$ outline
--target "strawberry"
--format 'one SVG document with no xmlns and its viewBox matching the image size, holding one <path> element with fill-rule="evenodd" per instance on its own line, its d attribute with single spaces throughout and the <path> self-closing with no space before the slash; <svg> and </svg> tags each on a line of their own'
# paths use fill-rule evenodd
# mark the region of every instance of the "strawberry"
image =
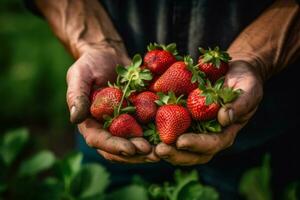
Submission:
<svg viewBox="0 0 300 200">
<path fill-rule="evenodd" d="M 90 108 L 91 115 L 95 118 L 101 121 L 103 118 L 104 120 L 105 115 L 109 116 L 113 115 L 114 111 L 114 108 L 118 106 L 122 98 L 123 93 L 120 89 L 112 87 L 106 87 L 97 92 Z M 126 106 L 126 102 L 124 102 L 122 106 Z"/>
<path fill-rule="evenodd" d="M 157 130 L 159 134 L 160 140 L 166 144 L 173 144 L 181 134 L 182 134 L 188 129 L 191 124 L 191 119 L 190 115 L 188 111 L 184 106 L 178 105 L 180 98 L 180 97 L 174 102 L 172 97 L 176 98 L 174 94 L 175 93 L 169 92 L 169 96 L 164 96 L 163 94 L 159 94 L 161 98 L 161 100 L 156 102 L 159 104 L 166 103 L 168 104 L 166 105 L 162 105 L 158 110 L 156 114 L 156 118 L 155 118 Z"/>
<path fill-rule="evenodd" d="M 190 93 L 187 100 L 187 107 L 191 114 L 194 120 L 209 120 L 215 118 L 216 118 L 218 111 L 220 107 L 219 103 L 214 102 L 208 105 L 206 105 L 206 97 L 201 95 L 202 92 L 203 91 L 198 88 L 197 88 Z"/>
<path fill-rule="evenodd" d="M 93 102 L 96 96 L 101 90 L 101 88 L 97 88 L 99 89 L 92 89 L 90 95 L 89 99 L 91 103 L 92 102 Z"/>
<path fill-rule="evenodd" d="M 140 137 L 143 135 L 143 131 L 141 127 L 137 122 L 131 115 L 127 114 L 122 114 L 113 119 L 109 127 L 109 130 L 112 135 L 125 138 L 134 137 Z"/>
<path fill-rule="evenodd" d="M 193 90 L 198 87 L 197 86 L 197 82 L 203 82 L 202 80 L 203 74 L 196 68 L 198 67 L 193 66 L 193 62 L 191 58 L 186 56 L 185 61 L 178 61 L 173 64 L 169 69 L 156 80 L 153 86 L 154 91 L 157 92 L 161 92 L 166 93 L 169 91 L 173 91 L 176 95 L 180 95 L 182 94 L 187 95 Z"/>
<path fill-rule="evenodd" d="M 144 65 L 152 72 L 159 75 L 165 72 L 168 68 L 170 66 L 175 62 L 176 62 L 176 57 L 175 57 L 177 54 L 176 45 L 177 44 L 173 43 L 166 46 L 162 45 L 155 44 L 157 43 L 151 44 L 147 46 L 148 51 L 144 57 Z"/>
<path fill-rule="evenodd" d="M 217 120 L 216 120 L 220 107 L 225 105 L 227 103 L 234 101 L 240 94 L 242 90 L 233 90 L 232 88 L 224 87 L 223 88 L 224 78 L 217 80 L 214 86 L 211 85 L 210 81 L 208 81 L 206 86 L 200 84 L 198 88 L 192 91 L 189 95 L 187 99 L 187 107 L 193 119 L 197 122 L 193 124 L 193 128 L 201 132 L 208 132 L 206 131 L 215 132 L 221 132 L 221 127 Z"/>
<path fill-rule="evenodd" d="M 127 99 L 128 99 L 130 103 L 134 104 L 135 101 L 138 94 L 138 92 L 131 92 Z"/>
<path fill-rule="evenodd" d="M 158 97 L 155 93 L 147 91 L 141 93 L 136 96 L 133 103 L 136 109 L 136 116 L 139 122 L 143 123 L 147 123 L 154 119 L 157 110 L 157 106 L 155 102 L 157 99 L 158 101 Z"/>
<path fill-rule="evenodd" d="M 198 61 L 199 69 L 204 72 L 210 81 L 213 82 L 217 81 L 220 78 L 226 74 L 229 68 L 229 60 L 231 60 L 231 58 L 227 52 L 223 51 L 220 50 L 219 47 L 215 47 L 214 51 L 210 49 L 206 50 L 199 48 L 200 51 L 202 55 L 200 56 Z"/>
<path fill-rule="evenodd" d="M 157 81 L 160 76 L 154 76 L 152 80 L 149 84 L 148 87 L 149 91 L 154 92 L 155 92 L 154 87 L 155 82 Z"/>
</svg>

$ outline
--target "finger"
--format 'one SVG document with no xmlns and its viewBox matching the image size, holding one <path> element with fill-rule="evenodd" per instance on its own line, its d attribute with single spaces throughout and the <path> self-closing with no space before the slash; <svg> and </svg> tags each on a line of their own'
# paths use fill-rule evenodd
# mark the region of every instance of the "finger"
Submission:
<svg viewBox="0 0 300 200">
<path fill-rule="evenodd" d="M 135 154 L 136 150 L 136 149 L 133 143 L 126 139 L 119 137 L 113 136 L 108 132 L 101 127 L 103 126 L 93 119 L 86 119 L 85 121 L 78 125 L 80 133 L 82 134 L 85 139 L 85 140 L 89 147 L 100 149 L 109 153 L 113 154 L 130 156 Z"/>
<path fill-rule="evenodd" d="M 135 145 L 137 153 L 142 154 L 147 154 L 151 152 L 152 148 L 152 147 L 149 143 L 148 141 L 141 137 L 134 137 L 136 138 L 131 138 L 130 141 Z"/>
<path fill-rule="evenodd" d="M 104 158 L 113 162 L 124 163 L 131 164 L 135 164 L 148 162 L 152 163 L 157 162 L 161 159 L 155 154 L 154 149 L 148 154 L 146 155 L 124 156 L 111 154 L 107 152 L 100 150 L 98 150 L 98 153 L 102 155 Z"/>
<path fill-rule="evenodd" d="M 237 132 L 241 129 L 243 125 L 241 124 L 233 124 L 228 127 L 221 133 L 198 134 L 192 133 L 184 134 L 179 137 L 176 143 L 176 148 L 181 149 L 187 150 L 193 152 L 204 154 L 214 154 L 232 145 L 236 136 Z"/>
<path fill-rule="evenodd" d="M 84 63 L 84 58 L 81 58 L 75 62 L 69 69 L 67 73 L 67 82 L 68 86 L 67 91 L 67 101 L 70 112 L 70 121 L 73 123 L 79 123 L 86 119 L 89 113 L 89 105 L 90 107 L 89 97 L 90 89 L 93 81 L 91 72 L 90 71 L 86 65 L 85 61 Z"/>
<path fill-rule="evenodd" d="M 177 150 L 175 147 L 162 143 L 161 143 L 156 146 L 155 151 L 158 156 L 174 165 L 179 165 L 188 166 L 198 164 L 202 164 L 206 163 L 210 161 L 212 157 L 211 155 L 206 155 L 196 154 L 194 153 L 181 150 Z"/>
</svg>

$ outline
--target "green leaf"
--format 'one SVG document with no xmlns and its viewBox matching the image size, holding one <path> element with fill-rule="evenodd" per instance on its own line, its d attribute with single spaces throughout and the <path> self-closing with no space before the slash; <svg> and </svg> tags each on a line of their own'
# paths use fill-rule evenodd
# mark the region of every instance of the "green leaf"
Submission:
<svg viewBox="0 0 300 200">
<path fill-rule="evenodd" d="M 53 153 L 49 151 L 45 150 L 36 154 L 30 158 L 22 162 L 20 166 L 18 174 L 20 177 L 27 176 L 32 176 L 37 174 L 42 171 L 46 170 L 52 167 L 55 162 L 55 157 Z"/>
<path fill-rule="evenodd" d="M 58 163 L 58 175 L 63 181 L 66 189 L 68 192 L 73 177 L 77 175 L 81 168 L 81 163 L 83 158 L 83 154 L 79 152 L 73 152 L 71 153 L 70 153 L 62 160 Z"/>
<path fill-rule="evenodd" d="M 204 122 L 203 128 L 208 132 L 211 132 L 215 133 L 220 132 L 222 131 L 222 127 L 221 126 L 217 120 L 211 120 L 207 122 Z"/>
<path fill-rule="evenodd" d="M 144 138 L 145 136 L 147 140 L 148 140 L 150 144 L 152 144 L 156 145 L 161 142 L 159 135 L 159 133 L 157 131 L 156 127 L 154 123 L 150 123 L 146 126 L 148 127 L 144 130 Z"/>
<path fill-rule="evenodd" d="M 211 94 L 207 94 L 205 95 L 206 99 L 205 104 L 208 105 L 212 104 L 214 101 L 214 100 Z"/>
<path fill-rule="evenodd" d="M 102 194 L 109 184 L 109 175 L 105 168 L 98 164 L 92 163 L 90 164 L 85 164 L 74 178 L 71 185 L 71 192 L 74 197 L 85 198 L 92 197 L 99 194 Z"/>
<path fill-rule="evenodd" d="M 193 181 L 184 186 L 179 193 L 177 199 L 192 200 L 202 200 L 200 199 L 207 200 L 217 200 L 219 199 L 219 195 L 217 191 L 214 188 L 206 186 L 201 185 L 199 182 L 195 181 Z"/>
<path fill-rule="evenodd" d="M 4 190 L 5 192 L 7 188 L 7 184 L 2 182 L 0 182 L 0 196 L 2 192 L 3 194 Z"/>
<path fill-rule="evenodd" d="M 262 166 L 253 168 L 245 172 L 242 177 L 240 181 L 240 185 L 239 190 L 242 195 L 248 200 L 270 200 L 272 199 L 272 195 L 270 183 L 271 176 L 270 159 L 270 155 L 266 155 L 264 158 L 263 164 Z"/>
<path fill-rule="evenodd" d="M 229 103 L 233 101 L 239 97 L 242 92 L 243 91 L 239 89 L 237 90 L 233 90 L 232 88 L 226 87 L 227 88 L 223 88 L 217 91 L 218 93 L 218 95 L 222 100 L 224 104 Z"/>
<path fill-rule="evenodd" d="M 140 54 L 135 54 L 132 60 L 132 66 L 135 68 L 137 68 L 141 66 L 142 62 L 142 58 Z"/>
<path fill-rule="evenodd" d="M 57 179 L 53 177 L 49 177 L 47 178 L 41 182 L 34 193 L 34 197 L 31 199 L 49 200 L 59 200 L 63 199 L 63 195 L 64 191 L 63 183 L 61 182 Z"/>
<path fill-rule="evenodd" d="M 127 72 L 127 70 L 124 66 L 118 65 L 117 64 L 116 70 L 117 74 L 121 76 L 125 76 Z"/>
<path fill-rule="evenodd" d="M 140 79 L 147 80 L 152 80 L 152 75 L 150 71 L 148 70 L 143 70 L 140 74 Z"/>
<path fill-rule="evenodd" d="M 225 78 L 223 77 L 222 77 L 216 81 L 214 85 L 214 89 L 216 90 L 220 90 L 222 87 L 224 83 Z"/>
<path fill-rule="evenodd" d="M 22 129 L 18 129 L 6 132 L 1 139 L 0 146 L 0 157 L 3 161 L 6 166 L 10 166 L 10 165 L 15 159 L 19 154 L 26 144 L 28 142 L 29 138 L 28 130 L 24 128 L 20 128 Z"/>
<path fill-rule="evenodd" d="M 172 43 L 168 45 L 165 47 L 167 48 L 163 48 L 173 54 L 175 57 L 178 53 L 176 45 L 176 43 Z"/>
<path fill-rule="evenodd" d="M 107 200 L 115 200 L 119 199 L 126 200 L 148 200 L 148 194 L 147 190 L 143 187 L 138 185 L 130 185 L 125 187 L 124 187 L 118 190 L 114 191 L 108 195 L 108 196 Z"/>
<path fill-rule="evenodd" d="M 284 191 L 283 198 L 281 199 L 288 200 L 299 200 L 300 198 L 300 181 L 295 181 L 297 182 L 293 182 L 289 184 L 288 185 L 285 189 Z"/>
</svg>

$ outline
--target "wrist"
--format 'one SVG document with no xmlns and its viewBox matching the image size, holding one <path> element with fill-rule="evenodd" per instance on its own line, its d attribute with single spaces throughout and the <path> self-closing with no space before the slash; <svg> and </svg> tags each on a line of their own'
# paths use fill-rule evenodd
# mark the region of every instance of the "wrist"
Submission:
<svg viewBox="0 0 300 200">
<path fill-rule="evenodd" d="M 81 56 L 85 53 L 93 51 L 103 51 L 122 57 L 128 57 L 127 54 L 127 52 L 123 42 L 118 40 L 107 39 L 105 40 L 94 43 L 88 42 L 81 42 L 76 45 L 76 54 L 75 58 L 79 58 Z"/>
</svg>

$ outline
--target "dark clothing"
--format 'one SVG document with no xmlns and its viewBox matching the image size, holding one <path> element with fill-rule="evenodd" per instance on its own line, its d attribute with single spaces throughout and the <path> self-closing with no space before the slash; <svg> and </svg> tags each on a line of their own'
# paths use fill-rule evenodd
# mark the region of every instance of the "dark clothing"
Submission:
<svg viewBox="0 0 300 200">
<path fill-rule="evenodd" d="M 149 1 L 129 0 L 100 0 L 108 12 L 123 40 L 130 56 L 138 52 L 141 53 L 145 52 L 147 44 L 154 42 L 167 44 L 173 42 L 177 43 L 180 54 L 190 54 L 195 58 L 199 55 L 197 51 L 199 46 L 206 48 L 218 45 L 225 50 L 239 33 L 266 9 L 273 1 L 267 0 L 238 1 L 214 0 L 153 0 Z M 295 88 L 287 86 L 297 86 L 296 80 L 300 70 L 295 65 L 289 67 L 282 73 L 266 83 L 264 98 L 256 114 L 244 129 L 239 133 L 234 145 L 228 150 L 221 153 L 208 164 L 203 166 L 189 167 L 199 169 L 200 175 L 205 183 L 215 186 L 222 193 L 221 199 L 238 199 L 237 192 L 238 183 L 240 176 L 244 170 L 260 163 L 262 155 L 267 151 L 274 152 L 273 159 L 288 163 L 295 165 L 294 161 L 289 159 L 288 153 L 296 151 L 290 148 L 297 148 L 291 140 L 285 140 L 284 134 L 295 137 L 299 107 L 290 108 L 290 100 L 285 98 L 295 93 Z M 137 173 L 148 180 L 160 182 L 171 178 L 175 167 L 163 162 L 157 164 L 127 165 L 113 164 L 105 160 L 96 154 L 95 150 L 88 148 L 78 133 L 78 147 L 84 152 L 86 161 L 100 161 L 111 171 L 115 186 L 126 184 L 130 179 L 133 173 Z M 282 182 L 290 177 L 287 172 L 283 178 L 281 174 L 276 178 Z M 28 4 L 31 9 L 36 11 L 34 4 Z M 281 157 L 281 152 L 286 152 L 285 157 Z M 282 146 L 279 141 L 288 146 Z"/>
</svg>

